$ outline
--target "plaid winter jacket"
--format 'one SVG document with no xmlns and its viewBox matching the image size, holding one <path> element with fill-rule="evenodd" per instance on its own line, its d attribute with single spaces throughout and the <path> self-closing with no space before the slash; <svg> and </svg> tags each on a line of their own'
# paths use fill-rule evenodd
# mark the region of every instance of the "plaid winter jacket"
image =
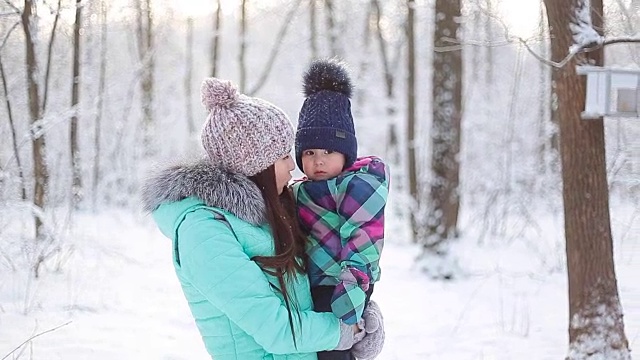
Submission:
<svg viewBox="0 0 640 360">
<path fill-rule="evenodd" d="M 353 165 L 335 178 L 323 181 L 312 181 L 304 179 L 293 184 L 293 191 L 302 228 L 308 236 L 307 251 L 309 258 L 309 276 L 312 287 L 322 285 L 335 286 L 331 302 L 332 312 L 347 324 L 354 324 L 361 318 L 365 303 L 365 291 L 380 278 L 379 260 L 383 246 L 384 232 L 384 211 L 389 189 L 389 178 L 388 167 L 377 157 L 358 158 Z"/>
</svg>

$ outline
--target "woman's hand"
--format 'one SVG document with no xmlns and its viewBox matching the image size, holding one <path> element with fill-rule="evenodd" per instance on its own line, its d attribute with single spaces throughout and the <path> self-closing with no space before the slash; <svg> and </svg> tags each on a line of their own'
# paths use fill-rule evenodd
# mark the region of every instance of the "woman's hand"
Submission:
<svg viewBox="0 0 640 360">
<path fill-rule="evenodd" d="M 353 325 L 354 337 L 354 344 L 360 342 L 366 336 L 365 325 L 365 320 L 363 317 L 357 324 Z"/>
<path fill-rule="evenodd" d="M 340 339 L 338 344 L 334 350 L 347 350 L 351 348 L 356 343 L 362 340 L 366 335 L 366 327 L 364 321 L 366 320 L 362 319 L 359 323 L 352 325 L 348 325 L 340 321 Z"/>
</svg>

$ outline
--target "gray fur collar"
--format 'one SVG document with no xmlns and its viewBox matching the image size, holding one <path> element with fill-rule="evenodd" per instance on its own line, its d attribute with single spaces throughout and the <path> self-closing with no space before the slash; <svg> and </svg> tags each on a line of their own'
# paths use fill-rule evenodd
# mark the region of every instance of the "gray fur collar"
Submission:
<svg viewBox="0 0 640 360">
<path fill-rule="evenodd" d="M 162 170 L 148 178 L 142 189 L 142 199 L 145 210 L 151 212 L 163 203 L 178 201 L 191 196 L 197 197 L 208 206 L 220 208 L 232 213 L 239 218 L 255 225 L 265 223 L 265 204 L 260 190 L 248 177 L 238 174 L 234 174 L 214 166 L 204 160 L 193 164 L 187 164 L 175 165 Z"/>
</svg>

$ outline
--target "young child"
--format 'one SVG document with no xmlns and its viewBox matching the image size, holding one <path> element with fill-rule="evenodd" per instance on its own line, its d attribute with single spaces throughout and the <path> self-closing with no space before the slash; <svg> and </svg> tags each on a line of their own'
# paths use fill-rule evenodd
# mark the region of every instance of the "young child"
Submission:
<svg viewBox="0 0 640 360">
<path fill-rule="evenodd" d="M 306 176 L 292 185 L 302 229 L 308 234 L 307 253 L 309 257 L 308 270 L 315 310 L 322 312 L 332 312 L 347 324 L 357 323 L 369 301 L 374 285 L 380 278 L 379 260 L 383 246 L 384 230 L 384 211 L 388 193 L 389 181 L 388 169 L 381 159 L 373 156 L 356 158 L 357 146 L 350 101 L 352 86 L 350 78 L 344 66 L 336 60 L 315 60 L 304 75 L 303 86 L 306 99 L 300 111 L 295 145 L 296 163 Z M 318 360 L 354 359 L 348 351 L 318 352 Z"/>
</svg>

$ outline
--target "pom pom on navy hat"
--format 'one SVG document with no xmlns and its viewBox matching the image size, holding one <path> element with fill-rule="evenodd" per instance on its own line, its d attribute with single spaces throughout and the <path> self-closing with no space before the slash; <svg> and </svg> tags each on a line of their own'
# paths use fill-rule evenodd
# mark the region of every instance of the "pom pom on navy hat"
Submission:
<svg viewBox="0 0 640 360">
<path fill-rule="evenodd" d="M 309 97 L 320 92 L 325 90 L 340 93 L 350 99 L 353 89 L 349 74 L 346 68 L 346 64 L 334 59 L 323 59 L 312 62 L 303 77 L 303 92 L 305 97 Z"/>
</svg>

